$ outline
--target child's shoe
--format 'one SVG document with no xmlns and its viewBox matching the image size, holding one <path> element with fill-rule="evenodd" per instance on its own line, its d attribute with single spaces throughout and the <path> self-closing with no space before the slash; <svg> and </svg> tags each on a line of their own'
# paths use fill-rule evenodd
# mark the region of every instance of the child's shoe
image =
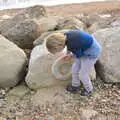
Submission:
<svg viewBox="0 0 120 120">
<path fill-rule="evenodd" d="M 80 86 L 76 86 L 78 87 L 72 86 L 71 84 L 66 87 L 66 91 L 73 93 L 75 93 L 79 91 L 80 90 Z"/>
<path fill-rule="evenodd" d="M 83 89 L 83 91 L 81 91 L 80 95 L 83 96 L 90 96 L 92 92 L 93 91 L 89 91 L 89 93 L 87 90 Z"/>
</svg>

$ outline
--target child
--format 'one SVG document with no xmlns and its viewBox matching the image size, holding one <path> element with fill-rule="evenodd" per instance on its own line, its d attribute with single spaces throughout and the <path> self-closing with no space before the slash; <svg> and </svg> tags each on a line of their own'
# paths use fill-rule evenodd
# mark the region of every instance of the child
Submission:
<svg viewBox="0 0 120 120">
<path fill-rule="evenodd" d="M 72 59 L 70 58 L 73 57 L 75 58 L 75 61 L 73 65 L 72 66 L 72 84 L 68 85 L 66 89 L 68 91 L 72 93 L 73 93 L 77 92 L 80 88 L 80 83 L 82 83 L 84 87 L 84 89 L 85 90 L 81 91 L 81 95 L 84 96 L 88 95 L 93 91 L 93 87 L 91 81 L 89 77 L 89 73 L 90 71 L 94 66 L 101 52 L 101 47 L 100 45 L 93 36 L 88 33 L 84 31 L 78 30 L 71 30 L 62 34 L 64 33 L 55 33 L 48 37 L 47 39 L 50 40 L 51 38 L 55 38 L 52 40 L 51 40 L 50 44 L 48 44 L 47 48 L 52 48 L 52 53 L 55 53 L 56 50 L 57 52 L 64 48 L 66 44 L 68 50 L 67 54 L 62 58 L 66 60 Z M 82 77 L 80 81 L 79 77 L 79 73 L 81 73 Z"/>
</svg>

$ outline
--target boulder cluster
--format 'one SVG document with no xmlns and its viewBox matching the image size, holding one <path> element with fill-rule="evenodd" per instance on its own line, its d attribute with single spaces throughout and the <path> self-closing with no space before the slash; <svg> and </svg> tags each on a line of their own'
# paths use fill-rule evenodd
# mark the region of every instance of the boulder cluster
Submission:
<svg viewBox="0 0 120 120">
<path fill-rule="evenodd" d="M 52 71 L 52 66 L 58 66 L 54 65 L 61 55 L 65 53 L 65 51 L 57 55 L 52 55 L 46 48 L 45 43 L 46 37 L 52 33 L 57 32 L 61 32 L 63 33 L 71 29 L 79 29 L 84 30 L 94 35 L 97 40 L 99 41 L 103 48 L 103 50 L 99 59 L 96 64 L 96 66 L 91 72 L 92 74 L 90 75 L 92 80 L 96 79 L 96 74 L 100 76 L 101 79 L 105 82 L 110 82 L 114 83 L 116 82 L 120 82 L 120 61 L 119 63 L 120 57 L 120 17 L 115 17 L 109 14 L 92 14 L 88 15 L 84 14 L 68 16 L 63 17 L 53 16 L 48 16 L 46 11 L 43 6 L 33 6 L 22 10 L 14 16 L 10 18 L 0 22 L 0 88 L 9 88 L 14 87 L 21 81 L 26 83 L 28 87 L 35 90 L 38 89 L 53 86 L 64 85 L 70 81 L 71 74 L 64 80 L 58 80 L 53 76 Z M 71 66 L 73 62 L 72 59 L 69 63 L 61 64 L 62 71 L 69 72 Z M 58 71 L 53 71 L 57 74 Z"/>
</svg>

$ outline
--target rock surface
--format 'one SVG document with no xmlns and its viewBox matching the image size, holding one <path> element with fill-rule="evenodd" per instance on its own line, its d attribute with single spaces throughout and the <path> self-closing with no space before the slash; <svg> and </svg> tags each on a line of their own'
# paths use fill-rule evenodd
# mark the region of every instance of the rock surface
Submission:
<svg viewBox="0 0 120 120">
<path fill-rule="evenodd" d="M 27 59 L 26 55 L 25 54 L 22 49 L 18 48 L 16 45 L 9 41 L 7 39 L 0 35 L 0 74 L 1 72 L 0 77 L 0 87 L 12 87 L 16 85 L 19 81 L 25 79 L 23 78 L 25 74 L 25 70 Z"/>
<path fill-rule="evenodd" d="M 5 31 L 7 31 L 14 26 L 20 22 L 21 22 L 27 19 L 39 19 L 46 15 L 46 12 L 44 7 L 42 6 L 32 6 L 34 7 L 30 7 L 22 10 L 17 13 L 12 19 L 5 21 L 2 22 L 0 26 L 0 32 L 3 34 L 7 32 Z"/>
<path fill-rule="evenodd" d="M 36 46 L 33 50 L 31 54 L 30 60 L 29 64 L 28 73 L 26 77 L 26 80 L 25 80 L 28 86 L 32 89 L 37 89 L 45 87 L 52 86 L 56 84 L 59 84 L 57 83 L 61 81 L 59 81 L 54 79 L 54 77 L 52 75 L 51 71 L 51 67 L 54 61 L 59 56 L 54 56 L 50 54 L 47 50 L 44 45 L 38 45 L 40 46 Z"/>
<path fill-rule="evenodd" d="M 40 26 L 36 20 L 25 20 L 17 24 L 13 27 L 9 29 L 5 34 L 4 32 L 4 36 L 9 39 L 9 40 L 13 42 L 21 48 L 32 48 L 33 46 L 33 41 L 41 34 L 41 30 Z"/>
<path fill-rule="evenodd" d="M 3 34 L 4 36 L 16 44 L 20 47 L 22 48 L 26 48 L 28 49 L 33 47 L 33 41 L 39 37 L 43 32 L 48 32 L 46 31 L 52 30 L 56 27 L 57 23 L 57 22 L 54 18 L 50 17 L 51 18 L 47 17 L 44 17 L 39 20 L 29 19 L 27 19 L 22 21 L 18 23 L 11 28 Z"/>
<path fill-rule="evenodd" d="M 103 48 L 102 55 L 101 53 L 100 59 L 97 65 L 97 71 L 102 79 L 106 82 L 120 82 L 120 64 L 119 66 L 120 62 L 120 40 L 119 42 L 120 36 L 120 27 L 113 27 L 115 28 L 110 28 L 99 30 L 96 32 L 94 34 L 97 40 L 99 41 Z"/>
<path fill-rule="evenodd" d="M 114 20 L 113 21 L 111 24 L 111 26 L 115 27 L 120 26 L 120 17 L 118 17 Z"/>
<path fill-rule="evenodd" d="M 105 20 L 103 21 L 101 21 L 93 23 L 88 29 L 89 33 L 93 33 L 100 29 L 109 28 L 111 27 L 110 22 L 111 21 Z"/>
<path fill-rule="evenodd" d="M 43 17 L 39 20 L 38 21 L 39 25 L 40 24 L 42 34 L 44 32 L 50 31 L 55 29 L 58 23 L 58 19 L 60 18 L 54 17 L 46 16 L 48 17 Z"/>
<path fill-rule="evenodd" d="M 85 24 L 81 21 L 75 17 L 71 16 L 72 17 L 67 17 L 60 19 L 57 27 L 56 28 L 57 30 L 66 29 L 82 29 L 83 30 L 85 26 Z"/>
<path fill-rule="evenodd" d="M 42 6 L 32 6 L 34 7 L 30 7 L 22 10 L 18 13 L 12 18 L 10 20 L 6 20 L 0 23 L 0 30 L 1 34 L 19 46 L 19 47 L 24 48 L 31 48 L 33 44 L 33 42 L 36 38 L 40 36 L 41 33 L 50 29 L 52 29 L 53 24 L 55 24 L 55 19 L 52 23 L 51 19 L 49 23 L 48 24 L 48 20 L 49 18 L 42 20 L 39 22 L 37 21 L 41 19 L 41 18 L 46 16 L 46 12 L 44 7 Z"/>
<path fill-rule="evenodd" d="M 93 14 L 95 13 L 88 15 L 90 14 L 81 14 L 76 16 L 76 18 L 83 22 L 86 26 L 88 28 L 89 27 L 96 22 L 103 20 L 103 18 L 102 18 L 97 14 Z"/>
</svg>

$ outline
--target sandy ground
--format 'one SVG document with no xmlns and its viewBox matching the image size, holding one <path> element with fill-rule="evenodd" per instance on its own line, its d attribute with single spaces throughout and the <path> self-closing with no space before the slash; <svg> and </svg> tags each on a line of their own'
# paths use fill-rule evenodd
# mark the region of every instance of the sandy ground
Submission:
<svg viewBox="0 0 120 120">
<path fill-rule="evenodd" d="M 85 14 L 94 12 L 101 13 L 111 12 L 115 13 L 113 12 L 119 12 L 120 14 L 120 2 L 92 2 L 90 3 L 85 3 L 77 4 L 61 5 L 46 7 L 46 9 L 49 15 L 59 15 L 63 16 L 67 15 L 71 15 L 83 13 L 87 13 Z M 20 9 L 12 9 L 10 10 L 1 10 L 0 12 L 0 16 L 3 15 L 8 14 L 6 15 L 11 15 L 16 13 L 20 11 L 18 10 L 22 10 Z"/>
<path fill-rule="evenodd" d="M 51 7 L 47 7 L 48 14 L 53 15 L 63 15 L 61 16 L 68 15 L 72 15 L 77 14 L 84 13 L 88 14 L 86 13 L 93 13 L 95 12 L 100 13 L 113 12 L 111 11 L 115 12 L 119 12 L 120 10 L 120 2 L 94 2 L 92 3 L 75 4 L 67 5 L 62 5 Z"/>
</svg>

